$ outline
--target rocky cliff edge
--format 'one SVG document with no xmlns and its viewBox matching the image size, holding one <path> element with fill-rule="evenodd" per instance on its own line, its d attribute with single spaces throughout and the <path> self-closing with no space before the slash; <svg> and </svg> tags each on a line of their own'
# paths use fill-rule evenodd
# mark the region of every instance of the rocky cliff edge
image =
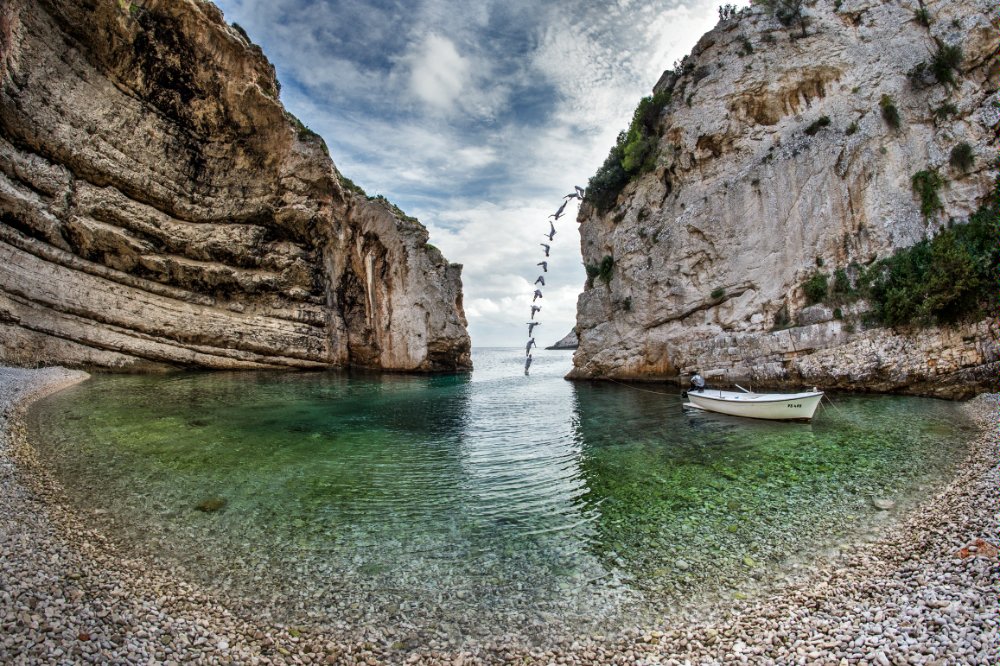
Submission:
<svg viewBox="0 0 1000 666">
<path fill-rule="evenodd" d="M 353 366 L 408 371 L 451 371 L 471 368 L 459 267 L 427 243 L 427 229 L 383 200 L 371 200 L 344 185 L 321 140 L 282 108 L 273 67 L 240 29 L 227 25 L 216 6 L 197 0 L 8 0 L 0 10 L 0 361 L 57 363 L 125 370 L 184 368 L 313 368 Z"/>
<path fill-rule="evenodd" d="M 681 380 L 697 368 L 718 382 L 755 381 L 757 385 L 810 385 L 857 390 L 902 391 L 956 397 L 997 386 L 998 362 L 996 318 L 965 319 L 947 326 L 883 326 L 867 317 L 865 302 L 809 305 L 807 282 L 818 273 L 852 282 L 866 266 L 970 218 L 993 188 L 998 127 L 998 17 L 994 4 L 980 0 L 909 3 L 863 0 L 818 1 L 802 4 L 801 20 L 784 25 L 762 6 L 728 14 L 675 70 L 666 72 L 654 89 L 666 103 L 656 118 L 651 167 L 633 178 L 599 211 L 590 192 L 579 217 L 583 255 L 590 279 L 578 303 L 579 346 L 570 376 Z M 937 208 L 924 212 L 914 178 L 921 171 L 936 173 Z M 938 74 L 933 71 L 941 54 L 952 55 Z"/>
</svg>

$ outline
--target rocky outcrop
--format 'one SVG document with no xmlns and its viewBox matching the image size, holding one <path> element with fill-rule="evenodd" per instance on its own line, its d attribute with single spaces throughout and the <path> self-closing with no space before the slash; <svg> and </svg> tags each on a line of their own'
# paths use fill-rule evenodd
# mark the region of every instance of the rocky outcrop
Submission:
<svg viewBox="0 0 1000 666">
<path fill-rule="evenodd" d="M 705 35 L 678 71 L 664 74 L 655 89 L 672 95 L 657 122 L 656 168 L 630 181 L 605 214 L 586 202 L 579 213 L 584 261 L 592 277 L 578 303 L 579 346 L 570 377 L 677 379 L 696 369 L 732 381 L 752 378 L 759 385 L 799 384 L 958 396 L 995 385 L 999 361 L 996 321 L 971 322 L 953 327 L 897 330 L 876 327 L 864 314 L 863 302 L 842 309 L 808 305 L 802 285 L 813 272 L 868 265 L 968 217 L 992 189 L 1000 103 L 996 12 L 985 0 L 925 2 L 930 27 L 923 26 L 915 4 L 848 0 L 805 3 L 806 37 L 797 24 L 787 29 L 761 7 L 747 9 Z M 914 173 L 935 168 L 943 179 L 940 212 L 925 216 L 910 183 Z M 952 85 L 936 83 L 920 65 L 943 46 L 960 46 L 964 55 Z M 972 147 L 973 166 L 956 167 L 949 155 L 962 141 Z M 902 121 L 893 129 L 880 105 L 885 95 L 893 102 Z"/>
<path fill-rule="evenodd" d="M 549 350 L 577 350 L 579 343 L 579 341 L 575 330 L 572 330 L 564 337 L 552 345 L 545 348 Z"/>
<path fill-rule="evenodd" d="M 235 368 L 311 368 L 356 366 L 394 370 L 447 371 L 471 368 L 458 264 L 449 264 L 428 241 L 427 229 L 383 200 L 372 200 L 343 185 L 321 139 L 283 110 L 273 67 L 240 30 L 227 25 L 216 6 L 199 0 L 8 0 L 0 10 L 0 360 L 57 363 L 132 370 L 178 367 Z"/>
</svg>

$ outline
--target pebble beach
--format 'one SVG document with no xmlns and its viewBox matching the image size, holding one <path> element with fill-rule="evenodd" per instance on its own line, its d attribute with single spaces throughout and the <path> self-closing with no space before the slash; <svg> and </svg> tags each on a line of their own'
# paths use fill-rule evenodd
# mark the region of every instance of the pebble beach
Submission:
<svg viewBox="0 0 1000 666">
<path fill-rule="evenodd" d="M 85 373 L 55 368 L 37 370 L 2 368 L 0 372 L 0 664 L 144 663 L 515 664 L 994 664 L 1000 662 L 1000 558 L 998 552 L 1000 501 L 1000 395 L 981 395 L 962 406 L 979 426 L 962 465 L 945 487 L 904 515 L 880 537 L 834 557 L 817 559 L 816 565 L 774 594 L 729 603 L 708 615 L 671 617 L 660 626 L 635 627 L 617 635 L 570 638 L 547 650 L 529 648 L 506 636 L 457 652 L 445 643 L 412 644 L 405 627 L 369 627 L 349 637 L 261 622 L 236 600 L 219 599 L 143 562 L 123 556 L 70 505 L 26 436 L 24 412 L 33 400 L 88 378 Z"/>
</svg>

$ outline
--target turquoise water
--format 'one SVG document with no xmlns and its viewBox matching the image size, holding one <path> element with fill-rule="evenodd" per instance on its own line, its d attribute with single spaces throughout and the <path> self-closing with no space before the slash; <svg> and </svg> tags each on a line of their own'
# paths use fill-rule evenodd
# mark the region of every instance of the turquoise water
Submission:
<svg viewBox="0 0 1000 666">
<path fill-rule="evenodd" d="M 506 632 L 537 642 L 560 635 L 611 630 L 712 599 L 741 598 L 779 581 L 793 569 L 839 548 L 851 548 L 885 529 L 891 517 L 943 479 L 961 455 L 969 427 L 953 402 L 891 396 L 839 396 L 808 425 L 762 422 L 684 411 L 677 391 L 668 387 L 563 381 L 572 361 L 567 352 L 539 352 L 528 378 L 518 350 L 477 349 L 473 375 L 431 377 L 334 373 L 181 374 L 164 376 L 102 376 L 38 402 L 30 418 L 36 442 L 75 504 L 127 551 L 249 606 L 266 619 L 352 631 L 371 625 L 412 627 L 418 636 L 435 635 L 456 644 Z M 900 504 L 894 512 L 876 512 L 873 498 L 892 498 Z"/>
</svg>

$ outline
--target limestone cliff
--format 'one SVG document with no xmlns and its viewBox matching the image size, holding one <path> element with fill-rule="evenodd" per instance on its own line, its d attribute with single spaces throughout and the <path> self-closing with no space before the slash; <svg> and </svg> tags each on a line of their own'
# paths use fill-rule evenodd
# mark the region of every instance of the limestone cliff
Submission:
<svg viewBox="0 0 1000 666">
<path fill-rule="evenodd" d="M 449 264 L 428 241 L 427 229 L 383 200 L 371 200 L 343 186 L 322 140 L 283 110 L 273 67 L 241 31 L 227 25 L 216 6 L 199 0 L 4 0 L 0 12 L 0 360 L 53 362 L 121 369 L 184 367 L 231 368 L 310 368 L 356 366 L 396 370 L 443 371 L 470 368 L 470 345 L 463 308 L 459 265 Z"/>
<path fill-rule="evenodd" d="M 575 330 L 571 330 L 568 334 L 551 346 L 545 348 L 549 350 L 577 350 L 579 343 L 579 341 Z"/>
<path fill-rule="evenodd" d="M 805 37 L 798 22 L 786 27 L 760 6 L 746 10 L 707 33 L 677 71 L 666 72 L 654 89 L 670 99 L 656 120 L 655 166 L 631 180 L 601 213 L 592 201 L 580 209 L 582 252 L 591 278 L 578 303 L 579 348 L 570 377 L 679 378 L 695 369 L 731 381 L 752 378 L 759 385 L 803 384 L 839 388 L 906 391 L 956 396 L 994 385 L 998 367 L 996 319 L 939 328 L 886 328 L 865 320 L 863 301 L 838 311 L 821 305 L 808 306 L 802 285 L 812 273 L 868 265 L 968 217 L 992 190 L 1000 113 L 997 12 L 986 0 L 947 1 L 918 3 L 864 0 L 816 1 L 804 5 Z M 911 183 L 915 173 L 931 169 L 942 175 L 941 210 L 925 216 Z M 963 56 L 950 84 L 936 83 L 925 64 L 943 47 L 960 46 Z M 973 164 L 956 167 L 949 155 L 960 142 L 972 146 Z M 884 100 L 894 106 L 900 121 L 894 128 Z"/>
</svg>

